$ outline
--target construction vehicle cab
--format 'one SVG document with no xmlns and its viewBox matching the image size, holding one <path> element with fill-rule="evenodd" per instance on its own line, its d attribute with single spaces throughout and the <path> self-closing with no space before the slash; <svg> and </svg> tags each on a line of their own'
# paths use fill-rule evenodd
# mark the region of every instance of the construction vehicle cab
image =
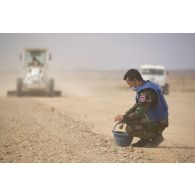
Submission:
<svg viewBox="0 0 195 195">
<path fill-rule="evenodd" d="M 23 71 L 22 78 L 17 79 L 16 88 L 16 95 L 21 97 L 24 93 L 39 91 L 47 93 L 48 96 L 53 96 L 54 94 L 54 79 L 48 77 L 47 75 L 48 65 L 51 59 L 51 54 L 49 54 L 47 49 L 24 49 L 20 56 L 21 64 Z"/>
</svg>

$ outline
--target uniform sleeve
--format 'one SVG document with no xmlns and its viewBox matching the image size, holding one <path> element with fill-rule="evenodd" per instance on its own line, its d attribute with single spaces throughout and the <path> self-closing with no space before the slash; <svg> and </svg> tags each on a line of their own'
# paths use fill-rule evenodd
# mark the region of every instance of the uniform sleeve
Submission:
<svg viewBox="0 0 195 195">
<path fill-rule="evenodd" d="M 142 91 L 141 91 L 138 96 L 138 103 L 142 106 L 145 111 L 146 111 L 150 108 L 155 106 L 157 103 L 157 96 L 156 92 L 151 89 L 146 89 Z"/>
<path fill-rule="evenodd" d="M 126 124 L 127 123 L 130 121 L 137 120 L 141 120 L 141 119 L 146 117 L 146 115 L 145 114 L 148 109 L 156 105 L 157 101 L 157 97 L 156 93 L 152 90 L 148 89 L 144 89 L 146 90 L 141 91 L 138 96 L 136 106 L 135 104 L 131 112 L 126 112 L 126 113 L 123 118 L 123 120 Z"/>
<path fill-rule="evenodd" d="M 133 107 L 126 111 L 125 114 L 127 115 L 135 111 L 138 105 L 136 102 Z"/>
</svg>

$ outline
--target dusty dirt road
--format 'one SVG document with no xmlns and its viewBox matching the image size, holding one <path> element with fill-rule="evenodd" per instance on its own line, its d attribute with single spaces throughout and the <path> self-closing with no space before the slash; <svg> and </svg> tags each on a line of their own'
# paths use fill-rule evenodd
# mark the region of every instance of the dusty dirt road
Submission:
<svg viewBox="0 0 195 195">
<path fill-rule="evenodd" d="M 195 82 L 194 75 L 185 77 L 174 74 L 170 77 L 171 93 L 166 97 L 169 107 L 169 117 L 170 125 L 164 132 L 165 141 L 157 148 L 134 148 L 130 147 L 124 148 L 120 148 L 115 145 L 112 134 L 112 130 L 114 125 L 113 119 L 116 114 L 123 113 L 134 104 L 134 95 L 136 94 L 127 88 L 122 79 L 123 73 L 115 72 L 87 72 L 64 72 L 53 75 L 56 80 L 56 89 L 62 90 L 64 96 L 59 98 L 35 97 L 31 98 L 24 97 L 20 98 L 12 97 L 6 97 L 7 90 L 15 89 L 15 80 L 18 76 L 14 73 L 1 72 L 0 78 L 0 162 L 195 162 L 195 135 L 194 131 L 195 123 L 194 119 L 195 113 L 195 94 L 194 90 Z M 133 142 L 137 141 L 134 138 Z"/>
<path fill-rule="evenodd" d="M 45 105 L 49 102 L 44 98 L 32 99 L 34 98 L 7 98 L 1 97 L 0 102 L 0 162 L 195 162 L 195 149 L 186 145 L 168 140 L 163 143 L 163 145 L 158 148 L 131 148 L 133 147 L 121 148 L 116 146 L 111 136 L 92 131 L 88 122 L 82 122 L 72 117 L 65 112 L 65 107 L 61 110 L 53 106 Z M 51 101 L 59 102 L 59 98 L 52 98 Z M 66 98 L 62 98 L 61 101 L 65 102 Z M 46 104 L 39 102 L 44 100 Z"/>
</svg>

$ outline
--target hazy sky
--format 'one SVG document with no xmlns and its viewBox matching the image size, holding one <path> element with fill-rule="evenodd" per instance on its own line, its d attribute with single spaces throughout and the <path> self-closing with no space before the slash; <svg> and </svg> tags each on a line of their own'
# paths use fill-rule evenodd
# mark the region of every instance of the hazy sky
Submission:
<svg viewBox="0 0 195 195">
<path fill-rule="evenodd" d="M 56 69 L 86 68 L 99 69 L 127 69 L 133 67 L 137 68 L 142 64 L 164 64 L 169 69 L 195 69 L 195 34 L 133 34 L 128 34 L 0 34 L 0 70 L 7 69 L 18 69 L 20 63 L 19 58 L 19 54 L 23 48 L 29 48 L 33 47 L 48 48 L 51 52 L 53 56 L 52 65 Z"/>
</svg>

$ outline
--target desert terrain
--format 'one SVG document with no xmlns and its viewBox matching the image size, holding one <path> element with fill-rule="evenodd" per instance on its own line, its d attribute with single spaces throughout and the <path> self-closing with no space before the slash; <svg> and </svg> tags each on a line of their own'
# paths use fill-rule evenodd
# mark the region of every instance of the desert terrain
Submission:
<svg viewBox="0 0 195 195">
<path fill-rule="evenodd" d="M 55 79 L 55 88 L 62 91 L 62 97 L 7 97 L 7 90 L 11 90 L 15 89 L 15 80 L 20 76 L 19 72 L 0 72 L 0 162 L 96 162 L 141 162 L 195 162 L 195 136 L 194 129 L 195 123 L 194 119 L 195 113 L 195 71 L 170 71 L 168 80 L 170 84 L 170 94 L 166 96 L 169 107 L 169 126 L 164 132 L 165 141 L 157 148 L 137 148 L 127 147 L 123 148 L 117 147 L 113 139 L 112 130 L 115 124 L 113 120 L 114 116 L 118 114 L 122 114 L 134 104 L 134 100 L 135 92 L 129 89 L 122 79 L 125 71 L 106 71 L 79 70 L 75 71 L 70 71 L 50 72 L 49 75 Z M 138 141 L 135 138 L 133 142 Z"/>
</svg>

